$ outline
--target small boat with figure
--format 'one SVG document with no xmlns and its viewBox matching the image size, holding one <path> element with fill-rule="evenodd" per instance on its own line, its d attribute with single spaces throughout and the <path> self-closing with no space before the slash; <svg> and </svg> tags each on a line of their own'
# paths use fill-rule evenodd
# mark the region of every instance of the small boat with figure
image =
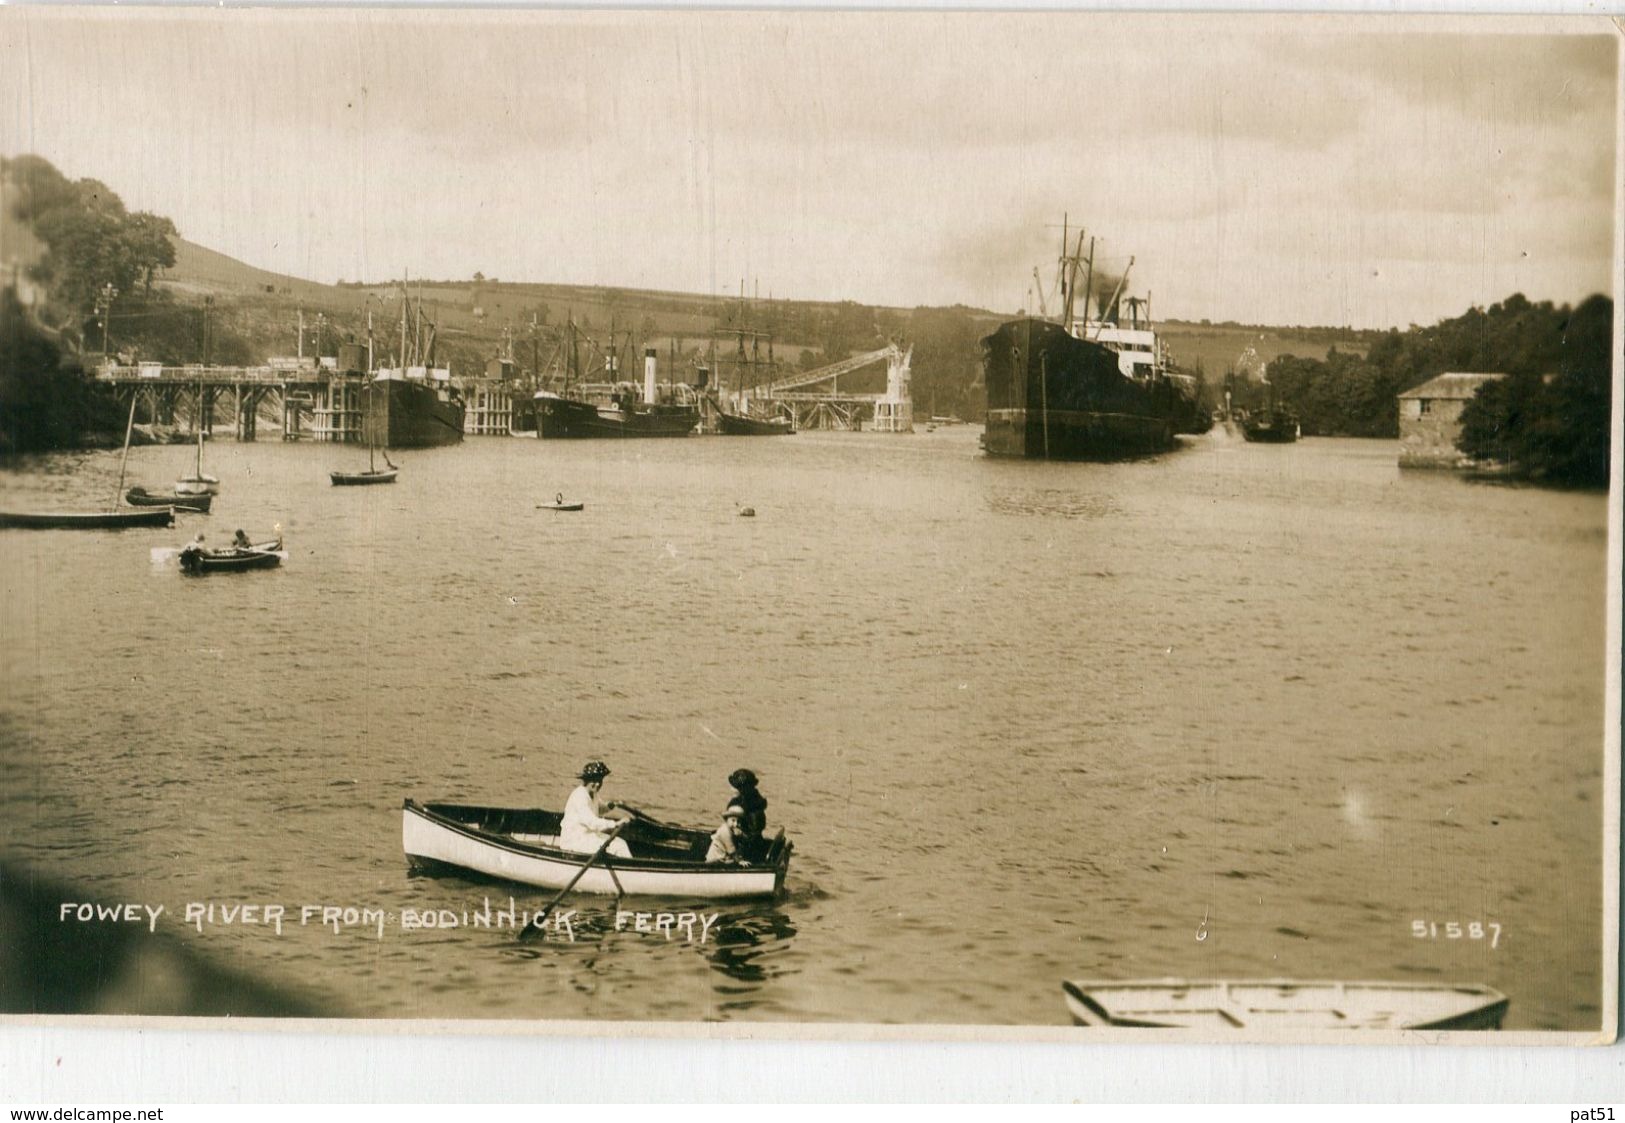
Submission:
<svg viewBox="0 0 1625 1123">
<path fill-rule="evenodd" d="M 1128 981 L 1067 981 L 1062 984 L 1066 1003 L 1076 1026 L 1299 1032 L 1318 1029 L 1413 1030 L 1499 1030 L 1509 1003 L 1506 996 L 1486 986 L 1410 983 L 1271 980 L 1249 981 L 1198 981 L 1165 979 Z"/>
<path fill-rule="evenodd" d="M 125 502 L 133 507 L 152 507 L 169 506 L 185 512 L 208 513 L 211 509 L 213 496 L 209 494 L 195 495 L 184 495 L 176 493 L 159 494 L 149 492 L 138 486 L 129 489 L 125 494 Z"/>
<path fill-rule="evenodd" d="M 566 501 L 562 492 L 556 494 L 555 500 L 551 503 L 536 504 L 536 509 L 552 510 L 558 512 L 575 512 L 584 510 L 584 501 Z"/>
<path fill-rule="evenodd" d="M 288 557 L 280 537 L 273 540 L 245 545 L 238 544 L 222 549 L 204 548 L 199 541 L 189 545 L 179 552 L 178 561 L 183 572 L 198 575 L 214 573 L 227 573 L 274 568 Z"/>
<path fill-rule="evenodd" d="M 637 812 L 620 833 L 632 856 L 594 855 L 563 849 L 559 844 L 562 815 L 554 811 L 482 807 L 439 803 L 420 804 L 408 798 L 403 805 L 402 843 L 409 865 L 418 872 L 478 877 L 548 889 L 611 895 L 654 895 L 707 899 L 772 898 L 782 892 L 793 846 L 780 831 L 769 843 L 763 862 L 749 865 L 705 861 L 712 832 L 663 823 Z"/>
</svg>

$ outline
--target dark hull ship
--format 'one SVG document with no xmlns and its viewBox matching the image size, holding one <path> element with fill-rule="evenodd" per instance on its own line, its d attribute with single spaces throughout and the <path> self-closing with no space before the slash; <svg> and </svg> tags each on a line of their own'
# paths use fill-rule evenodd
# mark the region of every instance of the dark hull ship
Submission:
<svg viewBox="0 0 1625 1123">
<path fill-rule="evenodd" d="M 690 405 L 634 402 L 623 398 L 618 402 L 603 405 L 542 391 L 535 397 L 535 415 L 538 438 L 545 439 L 641 438 L 686 437 L 693 432 L 699 421 L 699 409 Z"/>
<path fill-rule="evenodd" d="M 460 443 L 463 439 L 465 408 L 459 392 L 447 382 L 398 376 L 388 371 L 367 384 L 362 392 L 363 437 L 370 445 L 387 448 L 421 448 Z"/>
<path fill-rule="evenodd" d="M 719 430 L 723 435 L 738 436 L 764 436 L 792 434 L 796 431 L 788 418 L 780 418 L 766 419 L 737 414 L 718 409 L 717 416 Z"/>
<path fill-rule="evenodd" d="M 652 348 L 645 351 L 644 378 L 641 395 L 631 382 L 614 382 L 577 385 L 561 394 L 550 390 L 537 391 L 533 399 L 536 433 L 540 439 L 670 438 L 687 437 L 695 431 L 701 419 L 699 397 L 689 385 L 679 383 L 662 389 L 658 386 L 656 353 Z M 569 340 L 570 372 L 577 369 L 575 328 L 571 323 Z M 605 373 L 613 380 L 618 368 L 613 351 L 606 359 Z"/>
<path fill-rule="evenodd" d="M 1118 352 L 1100 343 L 1078 338 L 1060 324 L 1028 318 L 1006 323 L 983 340 L 987 411 L 984 447 L 989 455 L 1049 459 L 1116 459 L 1168 450 L 1194 410 L 1178 383 L 1161 374 L 1133 378 L 1121 372 Z"/>
<path fill-rule="evenodd" d="M 983 340 L 987 411 L 983 448 L 989 455 L 1061 460 L 1112 460 L 1172 450 L 1176 433 L 1203 431 L 1197 381 L 1174 372 L 1150 320 L 1149 301 L 1123 296 L 1128 271 L 1098 300 L 1099 320 L 1089 320 L 1087 313 L 1097 280 L 1094 239 L 1084 257 L 1084 235 L 1080 230 L 1075 251 L 1070 249 L 1063 229 L 1060 285 L 1064 303 L 1058 320 L 1048 319 L 1039 293 L 1041 318 L 1025 317 L 1005 323 Z M 1086 315 L 1074 317 L 1074 306 L 1081 297 Z M 1128 318 L 1120 322 L 1118 312 L 1125 305 Z"/>
</svg>

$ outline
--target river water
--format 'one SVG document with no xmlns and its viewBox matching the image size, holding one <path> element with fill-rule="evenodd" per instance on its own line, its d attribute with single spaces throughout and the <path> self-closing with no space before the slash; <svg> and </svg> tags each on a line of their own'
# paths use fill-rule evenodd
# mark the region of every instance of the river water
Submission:
<svg viewBox="0 0 1625 1123">
<path fill-rule="evenodd" d="M 390 488 L 333 489 L 325 473 L 366 462 L 354 447 L 211 444 L 206 466 L 224 481 L 214 514 L 168 531 L 1 533 L 0 856 L 111 900 L 166 905 L 160 926 L 212 959 L 347 1016 L 1064 1024 L 1062 978 L 1272 977 L 1487 983 L 1512 997 L 1507 1028 L 1596 1029 L 1601 988 L 1606 499 L 1397 471 L 1395 443 L 1327 440 L 1255 447 L 1216 431 L 1157 459 L 1114 465 L 991 462 L 968 425 L 903 437 L 807 432 L 791 438 L 559 443 L 489 438 L 394 457 L 403 473 Z M 667 819 L 714 825 L 734 767 L 750 766 L 797 848 L 784 901 L 695 909 L 720 915 L 704 940 L 616 929 L 612 903 L 578 897 L 568 936 L 523 945 L 496 928 L 403 929 L 405 909 L 466 913 L 509 892 L 452 878 L 409 878 L 399 842 L 402 798 L 560 807 L 582 762 L 596 757 L 615 770 L 605 791 Z M 115 491 L 118 454 L 91 452 L 14 465 L 0 479 L 6 508 L 99 506 Z M 203 526 L 220 543 L 239 525 L 260 539 L 280 522 L 292 556 L 279 571 L 197 580 L 150 558 Z M 181 924 L 188 902 L 282 904 L 286 927 Z M 132 450 L 130 480 L 160 489 L 190 466 L 189 448 Z M 386 925 L 344 924 L 297 923 L 302 905 L 378 909 Z M 534 509 L 558 492 L 587 502 L 580 515 Z M 514 891 L 517 907 L 537 907 L 549 894 Z"/>
</svg>

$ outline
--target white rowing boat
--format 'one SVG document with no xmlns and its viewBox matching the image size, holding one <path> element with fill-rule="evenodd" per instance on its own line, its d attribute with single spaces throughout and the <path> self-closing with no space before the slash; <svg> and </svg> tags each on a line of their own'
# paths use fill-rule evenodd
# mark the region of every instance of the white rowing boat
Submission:
<svg viewBox="0 0 1625 1123">
<path fill-rule="evenodd" d="M 793 846 L 780 831 L 760 864 L 707 863 L 704 859 L 711 838 L 708 831 L 672 826 L 637 814 L 619 834 L 632 853 L 631 859 L 602 853 L 583 874 L 582 867 L 591 855 L 563 849 L 557 844 L 561 815 L 552 811 L 476 807 L 439 803 L 420 804 L 408 798 L 403 807 L 402 842 L 410 865 L 421 872 L 471 875 L 548 889 L 563 890 L 580 874 L 575 891 L 608 895 L 653 895 L 705 899 L 730 899 L 777 896 L 782 890 Z"/>
<path fill-rule="evenodd" d="M 1510 1000 L 1487 986 L 1395 983 L 1275 980 L 1241 981 L 1196 981 L 1164 979 L 1125 981 L 1065 981 L 1062 988 L 1074 1023 L 1081 1026 L 1156 1027 L 1220 1031 L 1236 1029 L 1267 1030 L 1365 1029 L 1372 1030 L 1458 1030 L 1499 1029 Z"/>
</svg>

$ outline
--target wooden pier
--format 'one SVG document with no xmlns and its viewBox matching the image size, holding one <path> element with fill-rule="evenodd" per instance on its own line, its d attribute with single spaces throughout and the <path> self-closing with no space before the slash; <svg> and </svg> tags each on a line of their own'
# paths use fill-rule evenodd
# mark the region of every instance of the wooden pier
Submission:
<svg viewBox="0 0 1625 1123">
<path fill-rule="evenodd" d="M 97 372 L 96 380 L 110 385 L 119 403 L 146 402 L 146 416 L 152 423 L 176 425 L 184 418 L 189 430 L 213 433 L 217 415 L 229 414 L 238 440 L 254 441 L 262 413 L 280 417 L 282 440 L 361 441 L 361 388 L 366 378 L 358 374 L 344 374 L 309 361 L 284 361 L 258 367 L 170 366 L 144 363 L 133 366 L 108 365 Z"/>
</svg>

